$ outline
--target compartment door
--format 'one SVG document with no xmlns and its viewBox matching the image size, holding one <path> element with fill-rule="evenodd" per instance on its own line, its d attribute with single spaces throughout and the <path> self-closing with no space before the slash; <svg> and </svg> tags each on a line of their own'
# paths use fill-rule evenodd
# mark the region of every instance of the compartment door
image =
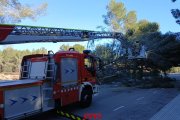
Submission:
<svg viewBox="0 0 180 120">
<path fill-rule="evenodd" d="M 14 117 L 20 115 L 20 116 L 24 116 L 24 114 L 33 112 L 38 111 L 40 111 L 42 107 L 41 86 L 33 86 L 31 87 L 20 88 L 14 89 L 6 90 L 4 94 L 5 94 L 5 112 L 5 118 L 9 118 Z"/>
<path fill-rule="evenodd" d="M 78 80 L 78 60 L 75 58 L 62 58 L 61 61 L 61 78 L 62 86 L 66 86 L 70 85 L 77 84 Z"/>
</svg>

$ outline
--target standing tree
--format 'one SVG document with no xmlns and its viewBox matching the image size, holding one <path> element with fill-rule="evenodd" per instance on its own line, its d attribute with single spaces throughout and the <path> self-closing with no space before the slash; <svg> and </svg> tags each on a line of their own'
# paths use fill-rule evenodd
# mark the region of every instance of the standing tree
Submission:
<svg viewBox="0 0 180 120">
<path fill-rule="evenodd" d="M 73 48 L 75 48 L 75 50 L 81 53 L 83 53 L 83 50 L 85 50 L 85 47 L 79 44 L 75 44 L 74 46 L 73 44 Z"/>
<path fill-rule="evenodd" d="M 62 45 L 60 46 L 60 50 L 64 50 L 65 51 L 69 50 L 69 48 L 73 48 L 76 49 L 74 50 L 79 52 L 82 53 L 85 48 L 85 47 L 79 44 L 76 44 L 72 46 L 68 45 Z"/>
<path fill-rule="evenodd" d="M 39 16 L 44 14 L 47 7 L 47 3 L 43 3 L 38 6 L 33 8 L 32 6 L 28 5 L 23 5 L 23 4 L 18 1 L 20 0 L 0 0 L 0 23 L 17 23 L 21 22 L 22 19 L 28 18 L 34 20 Z"/>
<path fill-rule="evenodd" d="M 180 10 L 178 9 L 172 9 L 171 12 L 173 16 L 176 20 L 176 23 L 179 24 L 180 24 Z M 178 0 L 172 0 L 172 2 L 176 2 Z"/>
<path fill-rule="evenodd" d="M 11 47 L 6 47 L 8 48 L 4 48 L 3 50 L 0 50 L 0 73 L 3 72 L 19 72 L 20 66 L 19 66 L 22 60 L 23 56 L 31 54 L 47 54 L 47 50 L 45 48 L 41 48 L 34 50 L 31 51 L 27 50 L 17 50 Z"/>
<path fill-rule="evenodd" d="M 63 51 L 67 51 L 70 47 L 67 43 L 67 45 L 64 44 L 60 46 L 60 50 Z"/>
<path fill-rule="evenodd" d="M 135 24 L 137 20 L 136 16 L 136 12 L 134 11 L 127 12 L 127 11 L 123 3 L 121 2 L 116 2 L 115 0 L 111 0 L 109 4 L 107 6 L 107 13 L 108 14 L 104 15 L 103 14 L 104 22 L 110 29 L 110 31 L 123 32 L 124 34 L 127 30 L 135 27 Z"/>
</svg>

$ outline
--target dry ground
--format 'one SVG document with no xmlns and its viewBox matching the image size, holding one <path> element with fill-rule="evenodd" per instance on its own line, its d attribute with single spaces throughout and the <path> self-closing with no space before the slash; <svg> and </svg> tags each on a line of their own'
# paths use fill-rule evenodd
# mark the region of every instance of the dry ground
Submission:
<svg viewBox="0 0 180 120">
<path fill-rule="evenodd" d="M 0 73 L 0 80 L 15 80 L 19 79 L 19 73 Z"/>
</svg>

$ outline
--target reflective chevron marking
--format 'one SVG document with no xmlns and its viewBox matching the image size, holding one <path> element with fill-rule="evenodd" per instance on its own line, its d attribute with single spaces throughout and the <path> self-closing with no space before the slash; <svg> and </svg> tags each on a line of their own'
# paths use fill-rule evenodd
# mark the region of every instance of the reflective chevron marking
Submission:
<svg viewBox="0 0 180 120">
<path fill-rule="evenodd" d="M 77 115 L 75 115 L 71 113 L 60 111 L 57 110 L 57 114 L 63 117 L 73 120 L 89 120 L 87 119 Z"/>
<path fill-rule="evenodd" d="M 62 88 L 61 93 L 72 91 L 77 90 L 80 88 L 78 87 L 73 87 L 71 88 L 63 89 Z"/>
</svg>

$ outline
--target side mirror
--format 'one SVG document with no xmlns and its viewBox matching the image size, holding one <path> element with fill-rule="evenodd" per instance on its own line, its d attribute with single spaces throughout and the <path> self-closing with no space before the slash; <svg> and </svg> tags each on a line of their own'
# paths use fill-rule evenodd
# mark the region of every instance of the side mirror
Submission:
<svg viewBox="0 0 180 120">
<path fill-rule="evenodd" d="M 101 70 L 103 67 L 103 63 L 101 59 L 100 58 L 96 58 L 96 66 L 97 70 Z"/>
<path fill-rule="evenodd" d="M 87 69 L 90 71 L 93 72 L 96 70 L 92 67 Z"/>
</svg>

